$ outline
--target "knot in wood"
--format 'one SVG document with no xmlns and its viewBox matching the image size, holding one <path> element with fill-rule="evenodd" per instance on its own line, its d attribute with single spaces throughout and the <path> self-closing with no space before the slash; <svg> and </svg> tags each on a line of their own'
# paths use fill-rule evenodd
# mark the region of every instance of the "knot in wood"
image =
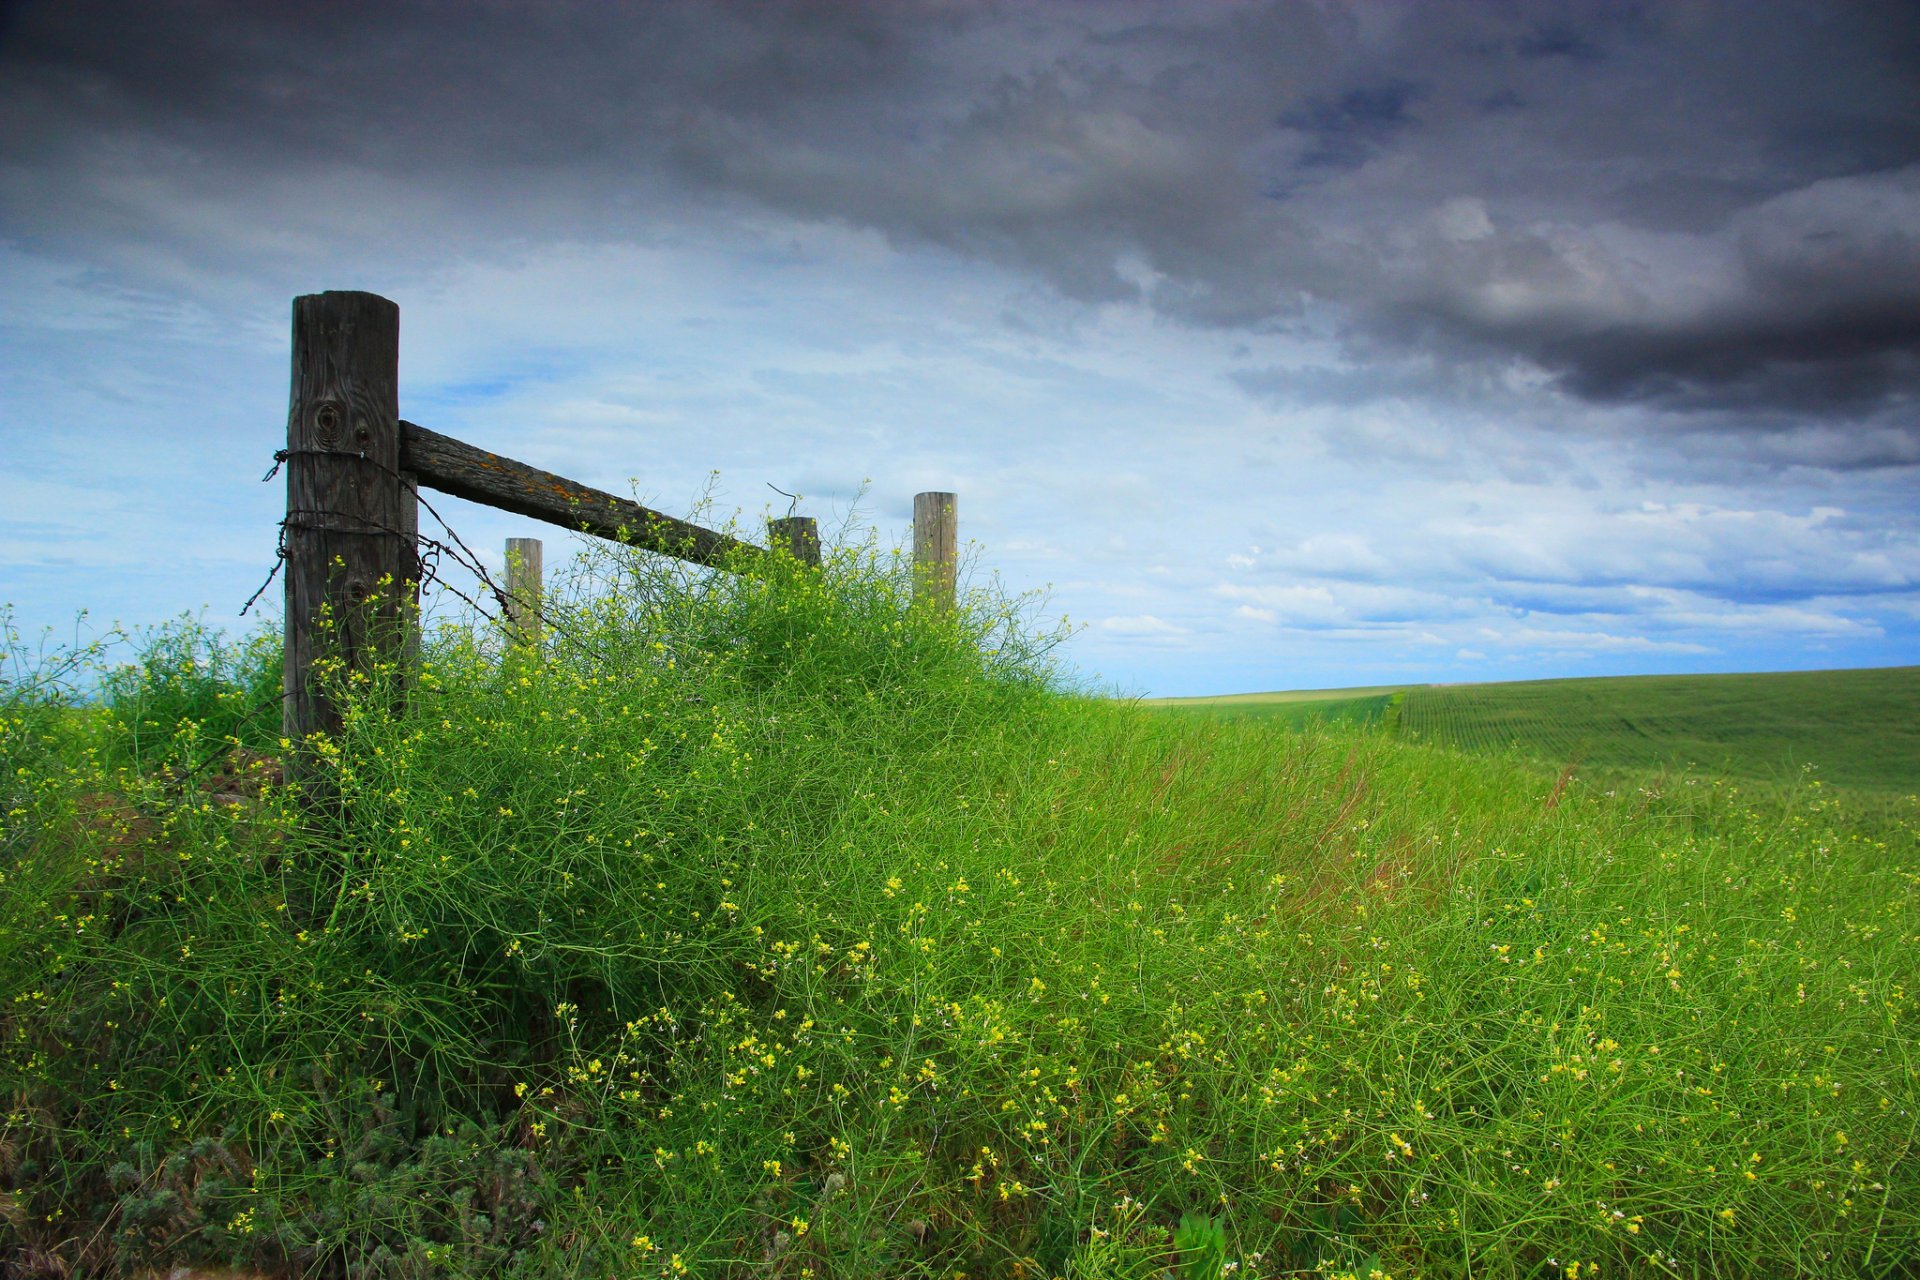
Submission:
<svg viewBox="0 0 1920 1280">
<path fill-rule="evenodd" d="M 341 415 L 339 407 L 335 403 L 322 401 L 316 408 L 314 418 L 315 433 L 319 443 L 329 446 L 336 444 L 339 440 L 341 424 Z"/>
</svg>

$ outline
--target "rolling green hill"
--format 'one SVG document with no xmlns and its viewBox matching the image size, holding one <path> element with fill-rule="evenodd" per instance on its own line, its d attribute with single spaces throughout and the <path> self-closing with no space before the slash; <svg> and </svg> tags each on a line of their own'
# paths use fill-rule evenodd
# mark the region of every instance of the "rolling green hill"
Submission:
<svg viewBox="0 0 1920 1280">
<path fill-rule="evenodd" d="M 1236 718 L 1271 717 L 1294 728 L 1319 719 L 1378 724 L 1405 738 L 1480 753 L 1506 755 L 1592 769 L 1689 770 L 1778 783 L 1808 772 L 1830 784 L 1904 793 L 1920 787 L 1920 666 L 1876 669 L 1777 673 L 1590 678 L 1465 685 L 1444 685 L 1254 694 L 1212 699 L 1166 699 L 1144 705 L 1206 711 Z"/>
<path fill-rule="evenodd" d="M 1385 723 L 1408 691 L 1401 685 L 1284 692 L 1267 692 L 1209 697 L 1156 699 L 1144 702 L 1144 706 L 1169 709 L 1186 714 L 1205 714 L 1226 719 L 1276 721 L 1296 730 L 1312 724 L 1347 724 L 1366 727 Z"/>
<path fill-rule="evenodd" d="M 1553 784 L 1553 752 L 1622 753 L 1639 739 L 1809 760 L 1855 777 L 1902 777 L 1913 672 L 1694 682 L 1586 682 L 1236 699 L 1220 711 L 1147 711 L 1055 688 L 1048 635 L 1026 636 L 1013 602 L 915 609 L 910 563 L 837 548 L 819 569 L 771 556 L 749 577 L 651 576 L 621 547 L 545 603 L 557 644 L 503 647 L 478 611 L 422 638 L 409 699 L 373 679 L 345 682 L 340 730 L 306 741 L 303 777 L 248 709 L 272 704 L 281 663 L 271 635 L 236 647 L 183 619 L 117 665 L 101 650 L 48 653 L 0 624 L 0 1275 L 294 1274 L 315 1280 L 1044 1278 L 1529 1277 L 1920 1276 L 1919 1112 L 1920 801 L 1833 788 Z M 1332 725 L 1294 734 L 1252 718 L 1312 715 Z M 1379 709 L 1374 728 L 1339 723 L 1354 707 Z"/>
</svg>

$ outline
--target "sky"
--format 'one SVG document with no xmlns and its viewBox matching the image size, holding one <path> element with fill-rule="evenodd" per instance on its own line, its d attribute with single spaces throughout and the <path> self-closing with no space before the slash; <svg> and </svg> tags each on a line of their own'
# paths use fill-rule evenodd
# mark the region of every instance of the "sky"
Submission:
<svg viewBox="0 0 1920 1280">
<path fill-rule="evenodd" d="M 472 443 L 681 515 L 703 500 L 752 531 L 796 494 L 822 525 L 905 539 L 916 491 L 954 490 L 976 582 L 1045 593 L 1044 613 L 1075 628 L 1062 652 L 1092 686 L 1140 696 L 1640 673 L 1905 665 L 1920 658 L 1920 7 L 1899 3 L 1505 1 L 680 0 L 0 2 L 0 596 L 27 634 L 148 625 L 188 611 L 229 629 L 272 563 L 284 481 L 260 482 L 285 434 L 291 298 L 332 288 L 376 291 L 401 307 L 401 416 Z M 551 566 L 574 535 L 448 498 L 434 504 L 465 541 L 498 564 L 506 536 L 543 536 Z"/>
</svg>

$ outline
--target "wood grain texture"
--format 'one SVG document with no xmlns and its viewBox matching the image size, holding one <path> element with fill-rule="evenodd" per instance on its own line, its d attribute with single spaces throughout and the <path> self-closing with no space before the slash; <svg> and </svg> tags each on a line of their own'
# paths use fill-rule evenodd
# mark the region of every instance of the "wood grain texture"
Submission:
<svg viewBox="0 0 1920 1280">
<path fill-rule="evenodd" d="M 957 563 L 957 495 L 951 492 L 935 491 L 916 494 L 914 500 L 913 544 L 916 596 L 942 609 L 951 609 L 955 602 Z"/>
<path fill-rule="evenodd" d="M 505 458 L 409 422 L 401 422 L 402 462 L 423 486 L 514 513 L 706 565 L 724 567 L 735 558 L 758 556 L 760 548 L 511 459 Z"/>
<path fill-rule="evenodd" d="M 784 547 L 799 562 L 815 567 L 821 564 L 821 551 L 816 518 L 790 516 L 769 520 L 768 525 L 769 547 Z"/>
<path fill-rule="evenodd" d="M 283 734 L 298 743 L 314 732 L 336 732 L 341 719 L 316 672 L 316 660 L 337 654 L 347 671 L 367 671 L 391 662 L 397 692 L 418 573 L 412 492 L 401 478 L 398 406 L 398 306 L 370 292 L 329 292 L 295 298 L 293 308 L 291 397 L 287 433 L 286 603 Z"/>
<path fill-rule="evenodd" d="M 543 590 L 543 542 L 532 538 L 507 538 L 506 543 L 507 580 L 505 588 L 508 632 L 514 643 L 537 648 L 541 640 L 541 610 Z"/>
</svg>

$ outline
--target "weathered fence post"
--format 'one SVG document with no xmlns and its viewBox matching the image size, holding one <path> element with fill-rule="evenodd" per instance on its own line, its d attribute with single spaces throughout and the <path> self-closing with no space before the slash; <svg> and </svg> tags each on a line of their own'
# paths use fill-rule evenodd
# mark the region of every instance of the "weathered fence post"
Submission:
<svg viewBox="0 0 1920 1280">
<path fill-rule="evenodd" d="M 913 545 L 916 598 L 923 598 L 940 610 L 950 610 L 955 603 L 957 551 L 957 495 L 951 492 L 921 492 L 914 497 Z"/>
<path fill-rule="evenodd" d="M 822 563 L 817 523 L 815 518 L 790 516 L 768 520 L 768 536 L 769 548 L 785 546 L 796 561 L 816 567 Z"/>
<path fill-rule="evenodd" d="M 312 733 L 337 731 L 341 717 L 315 664 L 322 657 L 338 657 L 345 673 L 388 667 L 397 689 L 404 681 L 405 642 L 417 585 L 415 490 L 401 479 L 398 404 L 398 306 L 372 293 L 339 291 L 297 297 L 293 305 L 291 405 L 288 419 L 283 734 L 298 746 Z"/>
<path fill-rule="evenodd" d="M 507 578 L 506 589 L 507 629 L 513 644 L 537 648 L 541 640 L 541 611 L 543 588 L 543 543 L 535 538 L 507 538 L 506 543 Z"/>
</svg>

